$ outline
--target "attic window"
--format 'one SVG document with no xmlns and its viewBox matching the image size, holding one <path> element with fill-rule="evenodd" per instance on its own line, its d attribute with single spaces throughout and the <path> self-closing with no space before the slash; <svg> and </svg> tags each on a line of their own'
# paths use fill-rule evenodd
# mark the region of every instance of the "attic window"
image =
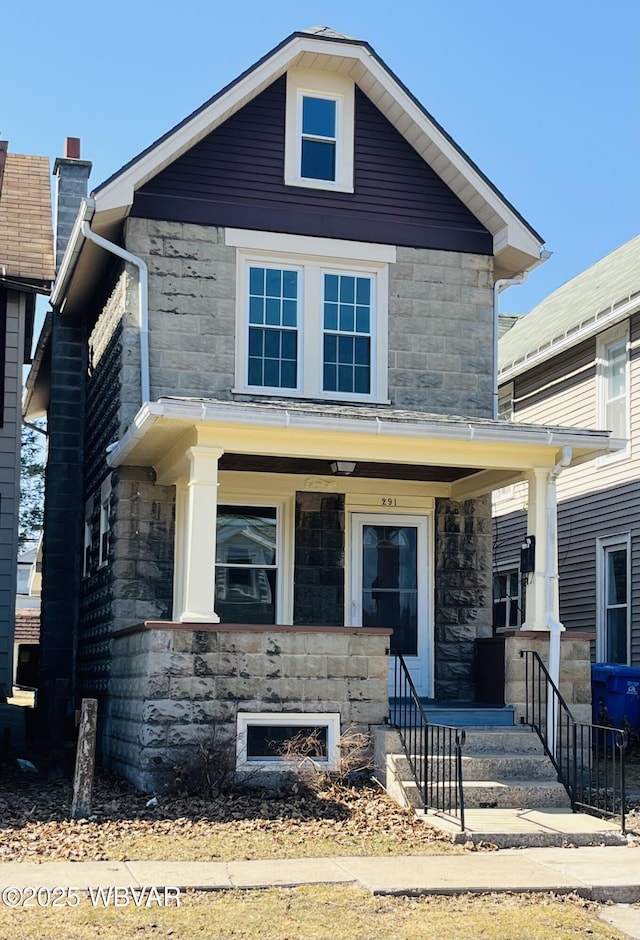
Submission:
<svg viewBox="0 0 640 940">
<path fill-rule="evenodd" d="M 286 133 L 285 138 L 285 185 L 353 192 L 354 83 L 346 75 L 328 74 L 294 69 L 287 73 Z"/>
<path fill-rule="evenodd" d="M 302 178 L 332 181 L 336 180 L 337 117 L 338 102 L 334 99 L 302 95 L 302 120 L 300 174 Z"/>
</svg>

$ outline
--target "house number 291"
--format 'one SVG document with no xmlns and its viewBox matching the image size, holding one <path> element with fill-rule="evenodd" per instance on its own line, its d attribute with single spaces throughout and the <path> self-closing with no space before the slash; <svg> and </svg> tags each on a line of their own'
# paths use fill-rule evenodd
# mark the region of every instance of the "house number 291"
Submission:
<svg viewBox="0 0 640 940">
<path fill-rule="evenodd" d="M 381 497 L 381 506 L 386 507 L 397 506 L 397 499 L 393 497 Z"/>
</svg>

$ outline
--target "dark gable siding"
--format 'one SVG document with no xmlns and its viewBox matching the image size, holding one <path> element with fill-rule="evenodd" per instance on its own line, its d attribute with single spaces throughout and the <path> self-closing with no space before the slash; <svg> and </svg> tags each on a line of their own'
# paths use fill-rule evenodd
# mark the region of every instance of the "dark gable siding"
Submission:
<svg viewBox="0 0 640 940">
<path fill-rule="evenodd" d="M 488 232 L 357 87 L 355 103 L 355 193 L 336 193 L 283 185 L 286 81 L 284 76 L 138 191 L 131 214 L 138 217 L 339 238 L 416 247 L 492 254 L 492 238 Z"/>
</svg>

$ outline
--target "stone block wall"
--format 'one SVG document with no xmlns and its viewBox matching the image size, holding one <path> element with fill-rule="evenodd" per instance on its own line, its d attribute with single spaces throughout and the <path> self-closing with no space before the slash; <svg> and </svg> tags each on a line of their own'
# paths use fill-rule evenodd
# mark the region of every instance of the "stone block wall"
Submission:
<svg viewBox="0 0 640 940">
<path fill-rule="evenodd" d="M 190 625 L 149 623 L 121 633 L 113 638 L 108 727 L 104 748 L 108 763 L 142 790 L 154 790 L 170 783 L 173 767 L 196 760 L 198 746 L 209 742 L 213 733 L 235 750 L 236 712 L 339 712 L 342 731 L 351 726 L 360 730 L 385 722 L 388 716 L 389 631 L 352 628 L 274 627 L 203 625 L 197 631 Z"/>
<path fill-rule="evenodd" d="M 475 638 L 492 636 L 492 568 L 491 506 L 489 496 L 461 502 L 440 499 L 436 500 L 435 575 L 435 697 L 444 700 L 474 701 L 474 676 Z"/>
<path fill-rule="evenodd" d="M 592 635 L 564 632 L 561 638 L 560 653 L 560 681 L 559 690 L 577 722 L 591 722 L 591 647 Z M 544 664 L 548 668 L 549 652 L 549 633 L 536 631 L 516 631 L 505 635 L 505 704 L 515 706 L 515 720 L 517 724 L 525 714 L 525 659 L 520 655 L 521 651 L 530 650 L 537 652 Z"/>
<path fill-rule="evenodd" d="M 329 625 L 344 623 L 344 558 L 345 496 L 339 493 L 297 492 L 296 497 L 294 588 L 294 623 L 298 625 L 311 624 Z"/>
<path fill-rule="evenodd" d="M 389 305 L 389 396 L 394 407 L 438 414 L 492 417 L 493 257 L 436 250 L 398 247 L 397 263 L 390 266 Z"/>
<path fill-rule="evenodd" d="M 492 412 L 493 258 L 486 256 L 445 251 L 399 247 L 396 263 L 389 266 L 389 396 L 393 407 L 442 414 L 490 417 Z M 225 228 L 131 218 L 126 223 L 126 247 L 146 260 L 149 270 L 149 310 L 151 398 L 173 395 L 230 400 L 235 382 L 236 250 L 225 245 Z"/>
<path fill-rule="evenodd" d="M 151 399 L 167 396 L 202 397 L 229 400 L 234 383 L 235 335 L 236 251 L 224 245 L 224 228 L 130 218 L 126 224 L 126 248 L 144 258 L 149 268 L 149 350 Z"/>
<path fill-rule="evenodd" d="M 110 624 L 113 632 L 148 619 L 170 619 L 172 615 L 175 514 L 175 488 L 155 485 L 153 472 L 150 468 L 122 467 L 112 474 L 113 493 L 112 500 L 110 545 L 111 593 Z"/>
</svg>

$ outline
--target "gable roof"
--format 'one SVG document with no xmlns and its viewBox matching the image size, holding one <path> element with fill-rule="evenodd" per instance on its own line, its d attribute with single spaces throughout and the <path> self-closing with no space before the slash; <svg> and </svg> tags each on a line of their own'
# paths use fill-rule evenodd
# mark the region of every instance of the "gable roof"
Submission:
<svg viewBox="0 0 640 940">
<path fill-rule="evenodd" d="M 313 27 L 309 30 L 294 32 L 257 62 L 94 190 L 95 205 L 94 230 L 110 236 L 127 214 L 138 189 L 224 122 L 291 68 L 326 70 L 348 74 L 375 105 L 493 236 L 497 277 L 510 277 L 533 266 L 539 259 L 543 241 L 540 237 L 385 64 L 368 43 L 335 32 L 327 27 Z"/>
<path fill-rule="evenodd" d="M 506 381 L 624 319 L 640 307 L 640 234 L 560 287 L 524 316 L 499 340 L 499 373 L 501 381 Z"/>
<path fill-rule="evenodd" d="M 47 157 L 8 153 L 6 142 L 0 143 L 0 188 L 0 280 L 22 287 L 47 292 L 54 275 L 49 161 Z"/>
</svg>

